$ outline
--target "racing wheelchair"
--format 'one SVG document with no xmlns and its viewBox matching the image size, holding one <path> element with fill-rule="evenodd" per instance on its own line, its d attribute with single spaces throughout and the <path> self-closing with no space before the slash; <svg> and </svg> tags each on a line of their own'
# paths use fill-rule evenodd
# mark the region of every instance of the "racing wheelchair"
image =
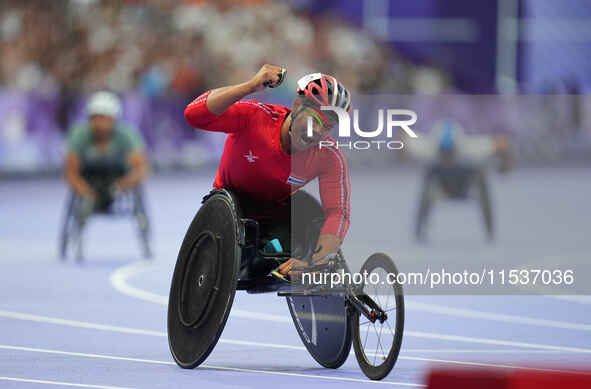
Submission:
<svg viewBox="0 0 591 389">
<path fill-rule="evenodd" d="M 427 168 L 423 180 L 415 226 L 415 237 L 417 241 L 422 242 L 426 240 L 427 222 L 435 202 L 442 198 L 458 201 L 477 199 L 481 212 L 487 237 L 490 242 L 494 239 L 494 230 L 492 206 L 485 169 L 481 167 L 457 165 L 432 165 Z"/>
<path fill-rule="evenodd" d="M 83 231 L 89 217 L 96 214 L 119 217 L 133 217 L 136 221 L 142 253 L 144 258 L 152 258 L 152 253 L 150 243 L 150 225 L 146 210 L 143 191 L 142 187 L 138 186 L 132 190 L 120 193 L 108 201 L 103 201 L 94 209 L 87 209 L 89 206 L 80 195 L 71 190 L 67 198 L 66 203 L 64 219 L 59 238 L 59 256 L 62 261 L 66 259 L 69 252 L 73 254 L 77 262 L 82 262 L 84 257 L 83 242 Z"/>
<path fill-rule="evenodd" d="M 347 360 L 352 344 L 360 367 L 368 379 L 379 380 L 389 374 L 397 360 L 402 341 L 404 321 L 404 299 L 401 285 L 389 281 L 399 273 L 388 255 L 380 253 L 372 254 L 362 266 L 359 275 L 367 274 L 363 281 L 352 278 L 342 252 L 311 261 L 324 218 L 322 207 L 312 196 L 301 190 L 295 193 L 289 201 L 287 224 L 283 231 L 269 231 L 264 221 L 246 217 L 236 197 L 226 189 L 213 191 L 204 198 L 203 204 L 192 221 L 181 245 L 173 275 L 168 304 L 168 337 L 170 350 L 175 361 L 182 368 L 195 368 L 205 361 L 214 348 L 223 330 L 231 309 L 236 290 L 242 290 L 248 293 L 274 293 L 285 298 L 296 329 L 307 350 L 320 365 L 327 368 L 338 368 Z M 286 282 L 270 275 L 269 271 L 292 256 L 307 261 L 308 266 L 296 269 L 303 272 L 299 281 Z M 340 278 L 329 286 L 325 283 L 303 282 L 305 274 L 318 276 L 340 274 Z M 274 237 L 279 239 L 282 249 L 268 250 Z"/>
</svg>

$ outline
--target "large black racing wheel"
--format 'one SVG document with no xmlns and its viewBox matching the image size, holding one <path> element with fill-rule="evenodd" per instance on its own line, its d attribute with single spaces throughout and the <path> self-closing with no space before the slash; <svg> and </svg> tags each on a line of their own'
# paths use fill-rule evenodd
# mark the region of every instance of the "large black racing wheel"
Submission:
<svg viewBox="0 0 591 389">
<path fill-rule="evenodd" d="M 390 257 L 381 253 L 376 253 L 369 257 L 360 270 L 360 274 L 367 274 L 366 282 L 360 287 L 359 293 L 364 294 L 375 302 L 382 311 L 387 315 L 387 319 L 382 322 L 378 320 L 372 322 L 358 312 L 353 313 L 350 318 L 354 349 L 359 366 L 367 377 L 373 380 L 380 380 L 389 374 L 395 364 L 399 354 L 402 342 L 404 323 L 404 300 L 402 286 L 392 282 L 399 272 Z"/>
<path fill-rule="evenodd" d="M 236 205 L 231 195 L 225 191 L 220 191 L 207 199 L 193 220 L 186 234 L 181 247 L 173 275 L 168 306 L 168 335 L 170 350 L 175 361 L 181 368 L 193 368 L 201 364 L 213 350 L 222 332 L 231 309 L 236 289 L 241 252 L 238 242 L 239 215 Z"/>
</svg>

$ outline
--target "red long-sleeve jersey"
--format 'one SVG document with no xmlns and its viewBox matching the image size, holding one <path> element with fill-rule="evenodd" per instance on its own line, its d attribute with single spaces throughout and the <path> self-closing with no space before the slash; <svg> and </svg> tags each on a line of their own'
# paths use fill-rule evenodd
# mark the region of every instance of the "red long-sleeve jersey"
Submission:
<svg viewBox="0 0 591 389">
<path fill-rule="evenodd" d="M 291 110 L 286 107 L 261 103 L 255 100 L 244 100 L 234 103 L 221 115 L 214 114 L 207 108 L 206 101 L 211 90 L 198 97 L 185 108 L 185 116 L 189 124 L 198 129 L 228 133 L 220 163 L 214 183 L 215 189 L 227 188 L 239 195 L 243 195 L 265 202 L 279 202 L 286 199 L 310 181 L 318 176 L 321 201 L 326 217 L 321 233 L 333 234 L 343 240 L 348 230 L 350 222 L 350 182 L 346 158 L 340 150 L 330 147 L 312 148 L 289 155 L 282 150 L 280 139 L 281 126 Z"/>
</svg>

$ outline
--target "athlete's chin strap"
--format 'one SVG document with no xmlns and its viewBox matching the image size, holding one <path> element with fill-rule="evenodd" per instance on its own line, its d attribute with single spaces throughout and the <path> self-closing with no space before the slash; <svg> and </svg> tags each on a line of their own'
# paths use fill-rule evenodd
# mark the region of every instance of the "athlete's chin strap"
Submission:
<svg viewBox="0 0 591 389">
<path fill-rule="evenodd" d="M 291 131 L 291 127 L 299 114 L 305 109 L 304 105 L 303 104 L 298 107 L 298 108 L 294 113 L 292 110 L 291 117 L 292 115 L 292 120 L 290 124 L 290 129 Z"/>
<path fill-rule="evenodd" d="M 288 129 L 288 133 L 291 138 L 292 132 L 292 128 L 294 120 L 294 116 L 293 113 L 290 113 L 291 118 L 290 119 L 290 123 Z"/>
<path fill-rule="evenodd" d="M 297 116 L 304 109 L 303 105 L 299 105 L 301 106 L 296 110 L 298 111 L 292 112 L 290 113 L 291 117 L 290 126 L 289 124 L 288 133 L 291 137 L 292 133 L 292 130 L 293 124 Z"/>
<path fill-rule="evenodd" d="M 291 136 L 292 132 L 292 127 L 294 122 L 299 114 L 306 109 L 309 108 L 313 111 L 312 115 L 322 126 L 327 127 L 327 121 L 322 112 L 315 108 L 311 106 L 302 103 L 296 111 L 291 113 L 291 121 L 288 130 L 289 135 Z"/>
</svg>

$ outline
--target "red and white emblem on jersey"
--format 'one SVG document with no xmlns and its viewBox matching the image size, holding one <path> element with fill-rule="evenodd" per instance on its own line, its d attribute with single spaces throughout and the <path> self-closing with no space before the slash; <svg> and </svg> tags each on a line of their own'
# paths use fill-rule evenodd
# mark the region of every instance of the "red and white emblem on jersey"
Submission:
<svg viewBox="0 0 591 389">
<path fill-rule="evenodd" d="M 249 149 L 249 153 L 243 155 L 247 160 L 249 163 L 254 163 L 259 157 L 253 154 L 251 149 L 250 151 Z"/>
</svg>

